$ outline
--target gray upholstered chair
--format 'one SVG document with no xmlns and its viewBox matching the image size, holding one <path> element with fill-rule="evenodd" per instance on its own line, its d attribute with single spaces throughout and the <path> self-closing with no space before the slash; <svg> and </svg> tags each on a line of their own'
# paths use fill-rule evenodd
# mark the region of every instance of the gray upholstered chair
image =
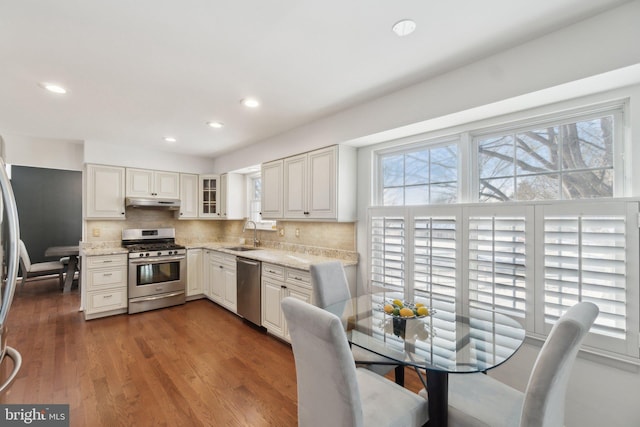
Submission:
<svg viewBox="0 0 640 427">
<path fill-rule="evenodd" d="M 342 263 L 338 261 L 323 262 L 325 263 L 311 264 L 310 271 L 315 305 L 322 308 L 350 299 L 351 295 L 347 278 Z M 404 381 L 404 367 L 393 363 L 394 361 L 361 348 L 354 346 L 352 349 L 356 363 L 363 366 L 380 375 L 385 375 L 395 368 L 395 373 L 396 383 L 403 385 Z"/>
<path fill-rule="evenodd" d="M 292 297 L 285 297 L 281 304 L 289 329 L 295 361 L 297 381 L 298 401 L 298 425 L 303 427 L 326 426 L 336 427 L 393 426 L 423 426 L 428 420 L 428 404 L 427 400 L 381 376 L 363 368 L 356 367 L 341 320 L 334 314 Z"/>
<path fill-rule="evenodd" d="M 500 427 L 504 426 L 537 427 L 559 427 L 564 425 L 564 409 L 566 392 L 571 371 L 582 341 L 595 320 L 599 311 L 596 305 L 588 302 L 581 302 L 570 308 L 554 325 L 539 353 L 529 378 L 528 384 L 524 393 L 514 389 L 486 375 L 480 374 L 461 374 L 449 375 L 449 426 L 483 426 Z M 419 394 L 426 396 L 424 389 Z"/>
<path fill-rule="evenodd" d="M 63 277 L 64 265 L 59 261 L 53 261 L 37 263 L 31 263 L 29 255 L 24 243 L 21 239 L 19 242 L 20 254 L 20 262 L 22 274 L 22 278 L 21 285 L 23 286 L 29 277 L 34 277 L 48 275 L 58 274 L 60 287 L 62 290 L 64 287 L 64 282 Z"/>
</svg>

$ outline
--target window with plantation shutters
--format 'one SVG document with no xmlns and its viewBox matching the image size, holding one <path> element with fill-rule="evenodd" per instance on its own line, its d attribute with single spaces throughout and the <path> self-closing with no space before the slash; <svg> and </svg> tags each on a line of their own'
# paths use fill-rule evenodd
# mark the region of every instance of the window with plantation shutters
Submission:
<svg viewBox="0 0 640 427">
<path fill-rule="evenodd" d="M 599 306 L 600 313 L 584 344 L 590 349 L 617 357 L 639 359 L 640 308 L 631 302 L 639 300 L 638 282 L 640 257 L 637 201 L 611 201 L 605 204 L 589 202 L 553 204 L 533 202 L 507 206 L 456 205 L 445 207 L 370 208 L 371 253 L 370 281 L 376 288 L 398 293 L 409 301 L 417 297 L 428 300 L 431 308 L 441 311 L 443 316 L 452 310 L 452 305 L 502 312 L 520 320 L 531 336 L 544 337 L 558 318 L 570 307 L 580 301 L 590 301 Z M 457 334 L 443 317 L 433 318 L 434 325 L 443 334 Z"/>
<path fill-rule="evenodd" d="M 497 216 L 471 216 L 468 221 L 469 287 L 469 300 L 471 305 L 476 307 L 499 311 L 520 318 L 525 318 L 526 302 L 526 272 L 527 254 L 525 250 L 526 236 L 526 225 L 524 217 L 512 216 Z"/>
<path fill-rule="evenodd" d="M 521 113 L 511 121 L 504 117 L 466 124 L 451 129 L 453 133 L 431 132 L 386 143 L 373 153 L 373 206 L 369 208 L 369 284 L 374 288 L 400 292 L 409 300 L 418 297 L 430 301 L 431 307 L 446 314 L 454 304 L 461 311 L 479 309 L 501 312 L 517 319 L 532 338 L 544 339 L 558 318 L 577 302 L 590 300 L 599 307 L 599 314 L 582 348 L 612 358 L 640 363 L 640 199 L 628 195 L 638 193 L 624 156 L 632 144 L 625 137 L 624 119 L 628 105 L 626 101 L 612 101 L 523 118 Z M 434 318 L 440 333 L 457 335 L 465 332 L 450 330 L 445 318 Z"/>
</svg>

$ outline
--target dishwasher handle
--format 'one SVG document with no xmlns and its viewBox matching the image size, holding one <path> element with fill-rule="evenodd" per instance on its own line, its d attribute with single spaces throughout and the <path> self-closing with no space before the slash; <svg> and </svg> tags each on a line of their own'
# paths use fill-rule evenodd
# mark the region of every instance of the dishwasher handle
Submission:
<svg viewBox="0 0 640 427">
<path fill-rule="evenodd" d="M 260 261 L 256 261 L 244 258 L 236 257 L 237 263 L 241 263 L 250 265 L 256 267 L 260 266 Z"/>
</svg>

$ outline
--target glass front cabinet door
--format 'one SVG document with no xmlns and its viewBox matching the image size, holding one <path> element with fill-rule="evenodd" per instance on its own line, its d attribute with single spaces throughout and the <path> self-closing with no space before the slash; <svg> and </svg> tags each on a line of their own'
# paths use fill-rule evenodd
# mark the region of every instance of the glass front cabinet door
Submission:
<svg viewBox="0 0 640 427">
<path fill-rule="evenodd" d="M 221 217 L 220 208 L 220 182 L 219 175 L 200 175 L 200 210 L 199 215 L 200 217 L 219 218 Z"/>
</svg>

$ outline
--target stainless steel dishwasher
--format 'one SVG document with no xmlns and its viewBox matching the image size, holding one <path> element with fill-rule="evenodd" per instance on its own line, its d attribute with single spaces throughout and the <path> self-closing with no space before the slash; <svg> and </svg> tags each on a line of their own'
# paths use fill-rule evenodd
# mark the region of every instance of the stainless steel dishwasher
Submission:
<svg viewBox="0 0 640 427">
<path fill-rule="evenodd" d="M 261 262 L 241 257 L 237 257 L 237 311 L 239 315 L 258 326 L 261 326 Z"/>
</svg>

